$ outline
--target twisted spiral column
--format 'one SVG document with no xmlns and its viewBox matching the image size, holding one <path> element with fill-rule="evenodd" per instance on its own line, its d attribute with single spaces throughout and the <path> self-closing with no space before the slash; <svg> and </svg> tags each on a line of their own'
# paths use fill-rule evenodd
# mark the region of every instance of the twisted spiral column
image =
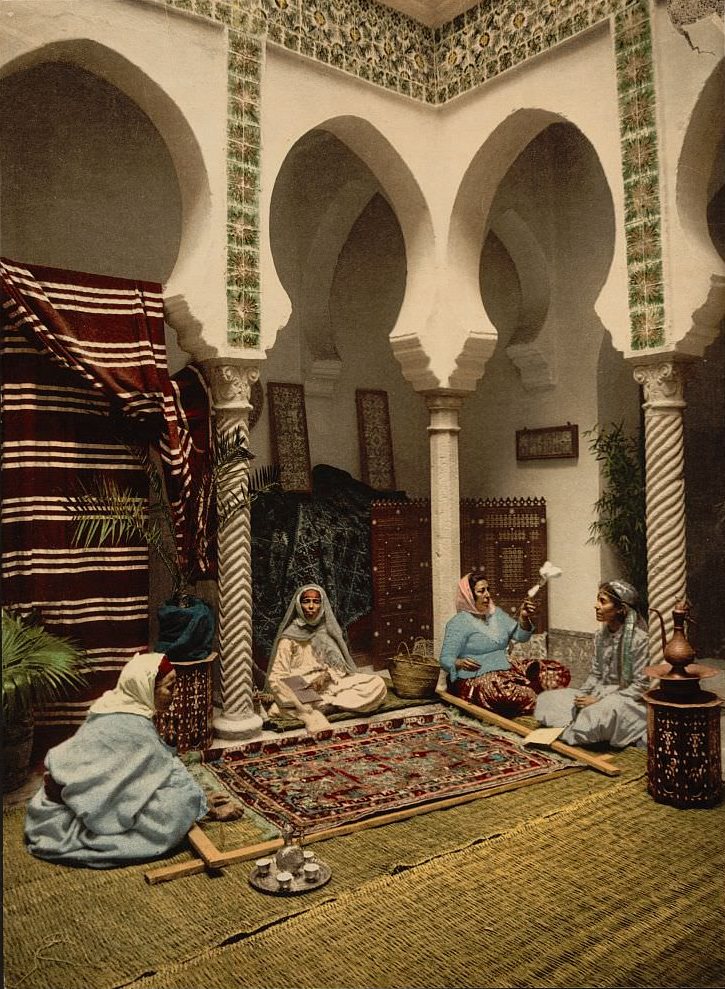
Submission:
<svg viewBox="0 0 725 989">
<path fill-rule="evenodd" d="M 218 538 L 218 630 L 221 671 L 221 689 L 222 711 L 213 721 L 215 734 L 221 738 L 237 740 L 253 737 L 261 731 L 262 720 L 254 711 L 253 698 L 252 647 L 251 512 L 246 506 L 220 531 Z M 216 414 L 216 427 L 218 434 L 241 429 L 246 447 L 249 440 L 249 414 L 252 409 L 250 394 L 252 385 L 260 376 L 256 366 L 225 363 L 212 367 L 212 389 Z M 240 463 L 224 477 L 217 487 L 217 502 L 220 513 L 230 496 L 246 495 L 250 483 L 247 463 Z"/>
<path fill-rule="evenodd" d="M 440 651 L 445 623 L 452 613 L 455 588 L 460 578 L 460 491 L 458 434 L 460 430 L 458 415 L 464 398 L 457 393 L 427 393 L 425 397 L 430 417 L 428 429 L 430 446 L 432 574 L 434 647 L 436 654 Z"/>
<path fill-rule="evenodd" d="M 664 618 L 667 639 L 672 633 L 672 610 L 675 600 L 686 597 L 686 532 L 683 429 L 684 391 L 684 366 L 669 360 L 664 362 L 637 366 L 634 371 L 634 378 L 644 389 L 645 454 L 646 458 L 646 503 L 649 607 L 659 610 Z M 653 660 L 661 661 L 661 629 L 656 615 L 652 615 L 649 623 L 650 653 Z"/>
</svg>

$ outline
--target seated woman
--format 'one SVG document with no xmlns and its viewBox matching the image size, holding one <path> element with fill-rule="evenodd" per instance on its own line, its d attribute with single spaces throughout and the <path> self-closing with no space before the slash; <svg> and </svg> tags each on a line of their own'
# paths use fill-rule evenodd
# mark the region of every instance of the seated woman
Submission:
<svg viewBox="0 0 725 989">
<path fill-rule="evenodd" d="M 106 692 L 92 704 L 86 719 L 75 735 L 47 752 L 43 785 L 29 802 L 25 822 L 25 834 L 28 850 L 35 856 L 57 862 L 106 869 L 155 858 L 179 844 L 193 824 L 208 812 L 207 798 L 170 747 L 160 739 L 153 722 L 154 712 L 167 710 L 173 701 L 176 673 L 165 654 L 155 653 L 134 656 L 122 669 L 116 688 Z M 214 808 L 210 815 L 224 820 L 241 813 L 219 793 L 209 798 Z M 230 805 L 237 813 L 230 816 Z"/>
<path fill-rule="evenodd" d="M 278 708 L 303 720 L 309 731 L 318 731 L 330 727 L 325 714 L 337 709 L 358 713 L 369 713 L 378 709 L 386 698 L 387 688 L 381 676 L 359 673 L 350 655 L 340 627 L 332 611 L 326 593 L 319 585 L 309 584 L 297 589 L 280 626 L 272 648 L 267 677 L 267 686 L 274 696 Z"/>
<path fill-rule="evenodd" d="M 595 637 L 591 673 L 581 688 L 544 691 L 538 698 L 534 715 L 545 726 L 567 726 L 558 739 L 568 744 L 579 746 L 605 741 L 615 747 L 646 745 L 646 708 L 643 695 L 650 685 L 644 670 L 649 664 L 649 647 L 646 623 L 637 611 L 638 595 L 631 585 L 621 580 L 613 580 L 600 585 L 595 608 L 597 620 L 603 624 Z"/>
<path fill-rule="evenodd" d="M 531 618 L 536 609 L 535 603 L 527 597 L 520 607 L 516 621 L 495 605 L 485 573 L 474 572 L 464 576 L 459 583 L 456 604 L 457 613 L 446 625 L 439 663 L 447 674 L 450 692 L 463 699 L 509 718 L 529 714 L 533 711 L 543 677 L 549 683 L 565 685 L 570 682 L 570 672 L 557 661 L 525 662 L 507 657 L 507 648 L 510 642 L 527 642 L 534 630 Z"/>
</svg>

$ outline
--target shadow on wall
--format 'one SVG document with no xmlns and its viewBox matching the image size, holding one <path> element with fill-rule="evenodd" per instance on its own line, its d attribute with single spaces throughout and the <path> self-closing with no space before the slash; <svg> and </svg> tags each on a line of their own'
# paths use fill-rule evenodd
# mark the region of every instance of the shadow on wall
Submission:
<svg viewBox="0 0 725 989">
<path fill-rule="evenodd" d="M 691 634 L 699 658 L 725 658 L 725 614 L 721 605 L 725 594 L 725 517 L 725 507 L 721 511 L 719 524 L 715 519 L 717 505 L 725 506 L 725 352 L 725 321 L 721 324 L 720 337 L 706 350 L 702 361 L 694 365 L 686 386 L 686 402 L 684 429 L 687 545 L 688 595 L 692 603 L 694 621 Z"/>
</svg>

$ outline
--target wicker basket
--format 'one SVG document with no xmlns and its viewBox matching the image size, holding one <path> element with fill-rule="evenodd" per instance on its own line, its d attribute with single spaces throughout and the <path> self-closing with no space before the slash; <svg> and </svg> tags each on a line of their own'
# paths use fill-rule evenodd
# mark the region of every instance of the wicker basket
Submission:
<svg viewBox="0 0 725 989">
<path fill-rule="evenodd" d="M 439 677 L 440 667 L 434 656 L 423 654 L 417 640 L 411 653 L 406 643 L 401 643 L 397 654 L 390 660 L 389 671 L 395 693 L 402 698 L 425 698 L 434 696 Z"/>
</svg>

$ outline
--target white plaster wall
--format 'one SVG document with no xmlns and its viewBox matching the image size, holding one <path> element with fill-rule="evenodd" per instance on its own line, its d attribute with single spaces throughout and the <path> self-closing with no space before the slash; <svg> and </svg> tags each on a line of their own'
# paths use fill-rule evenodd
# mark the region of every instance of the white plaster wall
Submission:
<svg viewBox="0 0 725 989">
<path fill-rule="evenodd" d="M 429 488 L 428 440 L 426 430 L 428 415 L 423 401 L 406 381 L 390 349 L 388 335 L 398 313 L 405 285 L 405 261 L 400 229 L 389 207 L 381 197 L 375 197 L 353 227 L 339 257 L 328 302 L 332 340 L 342 366 L 328 396 L 313 393 L 304 369 L 310 365 L 303 327 L 294 321 L 280 333 L 261 368 L 261 381 L 290 381 L 307 383 L 306 404 L 311 464 L 326 463 L 349 472 L 355 478 L 361 479 L 355 393 L 356 388 L 380 388 L 388 392 L 397 486 L 413 497 L 427 497 Z M 272 460 L 267 407 L 250 435 L 257 467 Z"/>
<path fill-rule="evenodd" d="M 490 318 L 500 330 L 498 346 L 474 395 L 463 405 L 460 436 L 462 491 L 466 497 L 545 497 L 547 504 L 549 556 L 565 573 L 549 587 L 551 627 L 588 631 L 595 629 L 592 602 L 599 578 L 613 575 L 610 558 L 588 542 L 593 505 L 599 493 L 599 471 L 583 433 L 596 425 L 624 419 L 629 429 L 637 429 L 638 390 L 621 354 L 616 352 L 593 306 L 608 270 L 613 248 L 614 230 L 611 196 L 592 148 L 573 127 L 556 124 L 536 138 L 505 175 L 493 203 L 493 217 L 514 208 L 540 248 L 546 264 L 550 298 L 543 329 L 531 344 L 541 346 L 542 359 L 547 361 L 554 387 L 529 389 L 505 351 L 521 317 L 521 292 L 517 270 L 497 239 L 488 240 L 481 259 L 481 293 Z M 515 432 L 520 429 L 568 423 L 576 423 L 581 431 L 579 460 L 515 461 Z"/>
<path fill-rule="evenodd" d="M 676 346 L 678 350 L 701 356 L 709 343 L 716 339 L 722 317 L 725 313 L 725 262 L 719 255 L 708 233 L 707 222 L 708 188 L 713 170 L 717 165 L 717 149 L 725 134 L 725 86 L 721 75 L 715 85 L 706 85 L 717 69 L 722 70 L 725 47 L 722 18 L 711 17 L 687 28 L 697 49 L 672 26 L 665 3 L 653 3 L 653 24 L 658 120 L 658 145 L 663 221 L 662 227 L 666 326 L 666 351 Z M 712 275 L 720 281 L 719 291 L 713 291 Z M 696 109 L 695 130 L 690 130 Z"/>
<path fill-rule="evenodd" d="M 221 25 L 140 0 L 42 0 L 5 0 L 0 6 L 0 76 L 48 60 L 69 61 L 101 76 L 127 94 L 145 112 L 166 143 L 176 171 L 183 204 L 181 244 L 166 294 L 186 350 L 201 357 L 226 353 L 226 160 L 227 60 L 226 29 Z"/>
<path fill-rule="evenodd" d="M 181 233 L 181 198 L 174 168 L 165 144 L 147 116 L 120 91 L 94 75 L 67 63 L 45 63 L 0 80 L 0 174 L 3 178 L 0 200 L 0 248 L 3 254 L 19 261 L 119 277 L 164 282 L 176 263 Z"/>
<path fill-rule="evenodd" d="M 268 245 L 270 199 L 275 179 L 289 150 L 307 130 L 333 122 L 338 136 L 355 144 L 354 150 L 376 174 L 400 222 L 405 240 L 408 264 L 407 293 L 393 336 L 416 334 L 429 365 L 428 380 L 421 371 L 417 388 L 446 385 L 468 334 L 475 333 L 486 317 L 479 300 L 460 312 L 461 293 L 451 290 L 456 277 L 456 257 L 449 257 L 448 233 L 451 214 L 461 182 L 477 152 L 504 121 L 521 108 L 532 108 L 574 123 L 594 145 L 608 182 L 615 207 L 616 229 L 612 265 L 596 306 L 601 317 L 622 350 L 628 345 L 629 331 L 623 228 L 623 200 L 615 70 L 611 36 L 606 23 L 441 108 L 424 106 L 268 45 L 263 85 L 262 128 L 265 135 L 262 177 L 262 242 L 263 346 L 269 347 L 279 327 L 287 322 L 290 304 L 280 284 Z M 490 175 L 486 192 L 491 195 L 519 149 L 514 145 L 501 147 L 495 161 L 500 173 Z M 481 213 L 480 244 L 472 246 L 477 260 L 487 219 L 479 200 L 469 207 Z M 370 133 L 371 127 L 391 151 L 389 159 Z M 415 221 L 425 212 L 429 217 L 430 229 Z M 407 178 L 396 171 L 402 161 Z"/>
</svg>

